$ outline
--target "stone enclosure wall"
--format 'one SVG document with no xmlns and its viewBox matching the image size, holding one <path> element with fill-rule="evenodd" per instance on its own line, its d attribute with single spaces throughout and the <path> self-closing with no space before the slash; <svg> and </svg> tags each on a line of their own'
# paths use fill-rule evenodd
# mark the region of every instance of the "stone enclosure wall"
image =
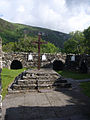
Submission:
<svg viewBox="0 0 90 120">
<path fill-rule="evenodd" d="M 29 53 L 22 52 L 18 53 L 4 53 L 3 51 L 3 58 L 2 56 L 3 62 L 3 67 L 6 67 L 10 69 L 12 62 L 16 60 L 17 61 L 19 61 L 22 65 L 22 67 L 27 67 L 28 68 L 33 67 L 37 67 L 38 58 L 38 54 L 37 53 L 33 53 L 31 54 L 33 59 L 34 60 L 28 60 Z M 46 60 L 43 60 L 42 62 L 42 57 L 43 53 L 41 56 L 41 64 L 42 68 L 43 66 L 47 66 L 52 65 L 52 64 L 55 60 L 59 60 L 63 62 L 64 63 L 65 63 L 66 55 L 59 53 L 61 54 L 53 54 L 48 53 L 44 54 L 46 56 Z"/>
<path fill-rule="evenodd" d="M 46 67 L 53 68 L 53 63 L 56 61 L 60 61 L 65 64 L 65 69 L 75 70 L 76 71 L 80 71 L 85 73 L 86 72 L 90 72 L 90 55 L 68 55 L 67 56 L 64 54 L 58 53 L 60 54 L 53 54 L 47 53 L 43 55 L 47 56 L 46 57 L 46 60 L 42 60 L 42 55 L 44 54 L 41 54 L 41 67 Z M 11 67 L 13 63 L 13 62 L 17 62 L 14 65 L 15 68 L 17 64 L 18 67 L 22 66 L 20 67 L 24 68 L 23 67 L 29 68 L 33 67 L 37 67 L 38 59 L 38 54 L 34 53 L 31 54 L 31 55 L 33 59 L 34 60 L 28 60 L 29 53 L 22 52 L 20 53 L 3 53 L 2 60 L 3 60 L 2 65 L 3 67 L 7 67 L 7 68 L 11 69 Z M 72 56 L 76 57 L 74 59 L 76 60 L 71 60 L 71 58 Z M 61 67 L 59 66 L 58 65 L 57 63 L 57 66 L 58 67 Z"/>
<path fill-rule="evenodd" d="M 83 73 L 88 73 L 86 72 L 90 73 L 90 55 L 83 54 L 85 55 L 67 55 L 66 57 L 65 68 L 68 69 L 76 71 L 79 71 Z M 74 59 L 72 59 L 72 56 L 74 56 Z"/>
<path fill-rule="evenodd" d="M 46 58 L 47 59 L 43 60 L 42 59 L 43 54 L 41 54 L 41 67 L 47 67 L 52 68 L 54 64 L 57 65 L 57 68 L 61 66 L 59 65 L 63 66 L 62 64 L 63 62 L 64 66 L 65 64 L 65 69 L 68 69 L 72 70 L 81 71 L 82 73 L 89 72 L 90 74 L 90 55 L 69 55 L 58 53 L 54 54 L 48 53 L 44 53 L 44 54 Z M 28 60 L 28 55 L 29 57 L 30 53 L 23 52 L 17 53 L 11 52 L 13 53 L 6 53 L 2 52 L 2 40 L 0 37 L 0 68 L 5 67 L 10 69 L 16 67 L 16 66 L 20 68 L 27 67 L 25 68 L 37 67 L 38 59 L 38 54 L 36 53 L 31 53 L 33 59 L 32 60 Z M 71 57 L 74 56 L 74 58 Z M 57 61 L 58 61 L 59 61 L 58 64 Z M 59 63 L 61 62 L 62 62 L 62 63 Z M 55 62 L 56 61 L 56 64 Z"/>
</svg>

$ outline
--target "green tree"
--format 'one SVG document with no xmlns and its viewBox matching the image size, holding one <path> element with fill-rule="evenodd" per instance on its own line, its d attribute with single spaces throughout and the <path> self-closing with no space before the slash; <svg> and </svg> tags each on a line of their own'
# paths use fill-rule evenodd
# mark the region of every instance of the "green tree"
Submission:
<svg viewBox="0 0 90 120">
<path fill-rule="evenodd" d="M 83 33 L 84 33 L 85 38 L 84 42 L 85 48 L 85 53 L 86 53 L 90 54 L 90 26 L 87 30 L 86 28 Z"/>
<path fill-rule="evenodd" d="M 64 42 L 64 51 L 67 53 L 72 53 L 76 54 L 80 53 L 80 54 L 84 53 L 85 50 L 84 43 L 85 38 L 83 32 L 77 31 L 73 32 L 71 32 L 70 35 L 71 36 L 68 40 Z"/>
<path fill-rule="evenodd" d="M 14 42 L 9 42 L 8 44 L 4 45 L 3 44 L 2 50 L 5 52 L 12 52 L 14 48 Z"/>
<path fill-rule="evenodd" d="M 41 53 L 55 53 L 59 52 L 59 48 L 58 48 L 53 44 L 49 42 L 47 44 L 43 44 L 41 47 Z"/>
<path fill-rule="evenodd" d="M 26 36 L 23 38 L 21 38 L 17 41 L 19 42 L 12 42 L 8 43 L 5 45 L 3 45 L 3 51 L 8 52 L 13 52 L 11 51 L 18 52 L 38 52 L 38 46 L 36 43 L 35 45 L 31 43 L 34 41 L 37 41 L 38 39 L 38 37 L 34 37 Z M 41 47 L 41 53 L 52 53 L 59 52 L 59 48 L 58 48 L 53 44 L 49 42 L 47 43 L 49 44 L 42 44 Z M 43 41 L 42 38 L 41 41 Z"/>
</svg>

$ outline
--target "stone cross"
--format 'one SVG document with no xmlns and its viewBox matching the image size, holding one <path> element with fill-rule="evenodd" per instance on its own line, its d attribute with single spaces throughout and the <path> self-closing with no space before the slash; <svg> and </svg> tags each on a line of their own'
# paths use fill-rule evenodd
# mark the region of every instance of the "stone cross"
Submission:
<svg viewBox="0 0 90 120">
<path fill-rule="evenodd" d="M 47 44 L 47 42 L 42 42 L 40 41 L 41 37 L 42 34 L 40 33 L 38 33 L 38 42 L 34 41 L 36 42 L 31 42 L 34 44 L 38 44 L 38 70 L 40 70 L 41 61 L 40 58 L 40 45 L 43 44 Z"/>
</svg>

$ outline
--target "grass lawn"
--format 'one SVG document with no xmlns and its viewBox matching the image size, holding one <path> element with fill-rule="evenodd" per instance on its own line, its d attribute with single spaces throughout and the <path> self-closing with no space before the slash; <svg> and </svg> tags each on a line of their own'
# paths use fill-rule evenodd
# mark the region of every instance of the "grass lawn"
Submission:
<svg viewBox="0 0 90 120">
<path fill-rule="evenodd" d="M 85 83 L 81 83 L 80 86 L 81 87 L 83 92 L 86 96 L 90 97 L 90 82 L 83 82 Z"/>
<path fill-rule="evenodd" d="M 85 74 L 77 72 L 72 71 L 68 71 L 62 70 L 64 71 L 58 71 L 58 73 L 64 77 L 68 78 L 77 79 L 85 79 L 90 78 L 90 74 Z"/>
<path fill-rule="evenodd" d="M 2 71 L 1 75 L 2 81 L 2 90 L 3 88 L 2 94 L 3 98 L 4 98 L 8 91 L 7 90 L 7 89 L 9 85 L 9 84 L 13 82 L 15 77 L 19 74 L 25 70 L 25 67 L 24 69 L 14 70 L 10 70 L 6 68 L 5 67 Z"/>
</svg>

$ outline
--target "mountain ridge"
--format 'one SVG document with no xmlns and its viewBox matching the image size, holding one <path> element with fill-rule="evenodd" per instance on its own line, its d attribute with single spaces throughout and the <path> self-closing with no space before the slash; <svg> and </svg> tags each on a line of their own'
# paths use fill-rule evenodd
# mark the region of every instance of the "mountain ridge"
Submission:
<svg viewBox="0 0 90 120">
<path fill-rule="evenodd" d="M 34 37 L 38 35 L 38 32 L 42 32 L 44 35 L 43 34 L 42 39 L 48 42 L 53 43 L 56 47 L 61 48 L 63 48 L 63 43 L 69 38 L 69 34 L 61 32 L 54 30 L 49 29 L 47 28 L 43 28 L 35 26 L 28 25 L 17 23 L 12 23 L 7 21 L 0 18 L 0 36 L 1 36 L 3 40 L 3 44 L 7 44 L 6 43 L 18 41 L 18 39 L 19 39 L 25 36 L 25 35 Z"/>
</svg>

